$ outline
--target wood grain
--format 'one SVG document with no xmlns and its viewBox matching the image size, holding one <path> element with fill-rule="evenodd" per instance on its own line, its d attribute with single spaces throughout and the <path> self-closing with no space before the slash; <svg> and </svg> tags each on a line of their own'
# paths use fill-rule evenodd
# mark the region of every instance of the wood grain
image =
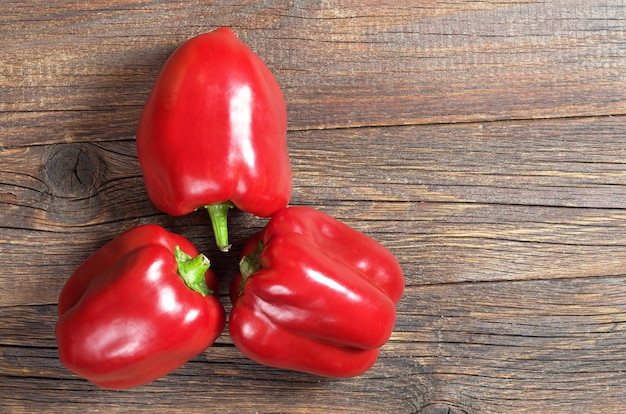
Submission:
<svg viewBox="0 0 626 414">
<path fill-rule="evenodd" d="M 481 120 L 611 115 L 625 113 L 626 107 L 623 83 L 626 72 L 626 36 L 624 28 L 624 5 L 616 1 L 591 2 L 580 0 L 546 2 L 456 1 L 410 2 L 398 5 L 396 1 L 277 1 L 243 2 L 236 7 L 214 2 L 173 5 L 168 1 L 142 2 L 18 2 L 5 4 L 0 29 L 4 42 L 0 73 L 0 112 L 31 112 L 31 122 L 45 123 L 59 111 L 81 112 L 80 117 L 89 117 L 88 111 L 101 111 L 100 120 L 90 122 L 91 140 L 99 139 L 98 132 L 108 129 L 109 118 L 135 124 L 141 107 L 162 64 L 175 47 L 190 36 L 227 24 L 268 63 L 282 86 L 288 103 L 290 127 L 295 129 L 476 121 Z M 55 141 L 51 136 L 23 136 L 9 124 L 12 146 Z"/>
<path fill-rule="evenodd" d="M 0 413 L 130 412 L 335 413 L 376 412 L 413 413 L 524 413 L 621 412 L 626 402 L 626 208 L 626 6 L 620 1 L 372 1 L 204 1 L 184 2 L 119 0 L 115 1 L 0 2 L 0 270 Z M 218 254 L 205 213 L 172 218 L 155 209 L 146 195 L 136 155 L 134 133 L 141 108 L 166 57 L 185 39 L 223 25 L 229 25 L 272 69 L 285 93 L 289 114 L 289 147 L 294 176 L 293 204 L 317 207 L 380 241 L 398 257 L 406 275 L 406 292 L 398 306 L 397 326 L 374 368 L 356 379 L 332 380 L 263 367 L 246 359 L 235 348 L 226 330 L 214 346 L 168 376 L 138 389 L 120 392 L 101 391 L 68 371 L 59 363 L 54 335 L 59 291 L 72 271 L 90 254 L 125 229 L 141 223 L 156 223 L 185 236 L 209 256 L 220 280 L 221 300 L 230 311 L 226 290 L 245 239 L 267 222 L 236 210 L 230 216 L 232 252 Z"/>
</svg>

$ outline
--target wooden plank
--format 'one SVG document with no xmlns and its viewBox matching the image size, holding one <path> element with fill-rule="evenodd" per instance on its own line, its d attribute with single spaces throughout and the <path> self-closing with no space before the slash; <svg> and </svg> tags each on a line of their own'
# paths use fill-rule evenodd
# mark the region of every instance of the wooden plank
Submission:
<svg viewBox="0 0 626 414">
<path fill-rule="evenodd" d="M 2 357 L 0 361 L 0 387 L 7 397 L 4 401 L 7 412 L 61 412 L 87 410 L 97 407 L 108 412 L 199 412 L 210 406 L 212 411 L 249 413 L 269 410 L 295 413 L 328 412 L 327 401 L 332 401 L 333 412 L 433 412 L 447 407 L 452 412 L 496 413 L 501 412 L 615 412 L 626 401 L 622 391 L 626 381 L 626 346 L 623 339 L 626 326 L 626 275 L 609 278 L 590 278 L 469 283 L 409 286 L 399 306 L 396 330 L 374 368 L 359 378 L 347 380 L 332 380 L 262 367 L 245 359 L 233 346 L 228 334 L 223 335 L 214 346 L 175 372 L 149 385 L 129 391 L 112 393 L 94 388 L 65 370 L 59 363 L 52 334 L 56 316 L 55 306 L 0 307 Z M 38 384 L 36 394 L 29 390 L 34 380 Z"/>
<path fill-rule="evenodd" d="M 313 205 L 382 241 L 400 258 L 410 284 L 429 284 L 474 281 L 606 276 L 621 274 L 626 256 L 626 213 L 626 176 L 624 172 L 623 119 L 616 116 L 596 119 L 558 120 L 291 132 L 289 138 L 294 174 L 293 205 Z M 13 149 L 0 152 L 0 223 L 4 223 L 0 244 L 0 266 L 14 277 L 0 279 L 0 302 L 8 305 L 53 303 L 65 279 L 87 256 L 124 229 L 140 223 L 155 222 L 186 235 L 214 260 L 214 267 L 225 283 L 236 271 L 236 255 L 248 236 L 266 222 L 239 211 L 231 215 L 233 250 L 229 255 L 216 255 L 206 214 L 200 211 L 178 219 L 159 213 L 146 198 L 133 140 L 106 143 L 76 143 Z M 29 289 L 33 270 L 14 258 L 32 256 L 45 251 L 45 259 L 36 274 L 43 289 Z"/>
<path fill-rule="evenodd" d="M 135 120 L 164 61 L 177 45 L 192 36 L 228 24 L 267 62 L 281 84 L 288 102 L 290 129 L 296 129 L 473 121 L 488 120 L 625 114 L 626 106 L 623 84 L 626 75 L 626 24 L 624 3 L 615 1 L 591 2 L 584 0 L 545 2 L 456 1 L 414 2 L 399 4 L 393 0 L 333 3 L 307 1 L 294 3 L 279 0 L 230 6 L 217 3 L 173 6 L 170 2 L 96 2 L 82 3 L 51 2 L 34 7 L 28 2 L 11 2 L 0 5 L 3 58 L 0 64 L 0 111 L 12 146 L 41 142 L 42 138 L 19 133 L 19 121 L 6 114 L 26 112 L 43 122 L 50 117 L 49 111 L 105 112 L 95 126 L 106 126 L 105 119 L 118 117 L 117 110 L 129 111 L 124 117 Z M 68 136 L 62 132 L 44 142 L 58 142 Z M 127 136 L 134 129 L 128 125 Z"/>
</svg>

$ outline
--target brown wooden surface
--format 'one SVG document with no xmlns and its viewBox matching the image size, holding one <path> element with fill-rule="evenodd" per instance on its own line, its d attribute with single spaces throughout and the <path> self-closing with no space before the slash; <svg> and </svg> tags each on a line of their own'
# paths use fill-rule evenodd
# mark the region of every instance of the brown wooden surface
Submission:
<svg viewBox="0 0 626 414">
<path fill-rule="evenodd" d="M 623 1 L 290 1 L 16 1 L 0 2 L 0 384 L 0 413 L 141 412 L 323 413 L 382 412 L 391 413 L 622 412 L 626 401 L 626 116 L 626 6 Z M 147 199 L 136 157 L 134 133 L 141 108 L 165 59 L 181 41 L 223 25 L 230 26 L 271 67 L 283 89 L 289 109 L 289 145 L 294 174 L 293 204 L 315 206 L 374 237 L 396 254 L 406 273 L 406 292 L 398 306 L 397 327 L 376 365 L 360 378 L 332 380 L 263 367 L 241 356 L 225 331 L 214 346 L 173 373 L 149 385 L 121 393 L 101 390 L 68 372 L 59 362 L 53 333 L 58 293 L 71 272 L 89 255 L 120 232 L 138 223 L 158 223 L 187 237 L 210 256 L 221 283 L 221 301 L 230 310 L 226 290 L 244 240 L 266 222 L 239 211 L 231 214 L 232 253 L 217 253 L 205 213 L 173 218 L 158 212 Z"/>
</svg>

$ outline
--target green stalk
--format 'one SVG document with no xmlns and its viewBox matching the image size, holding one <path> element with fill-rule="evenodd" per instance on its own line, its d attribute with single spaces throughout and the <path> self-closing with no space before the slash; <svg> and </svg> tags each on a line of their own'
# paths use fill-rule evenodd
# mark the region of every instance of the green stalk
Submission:
<svg viewBox="0 0 626 414">
<path fill-rule="evenodd" d="M 248 255 L 243 257 L 240 262 L 239 265 L 240 272 L 242 276 L 242 283 L 244 283 L 248 277 L 262 268 L 261 261 L 261 257 L 263 250 L 264 246 L 263 242 L 259 241 L 257 248 L 253 252 Z"/>
<path fill-rule="evenodd" d="M 233 203 L 227 200 L 226 202 L 213 204 L 205 206 L 210 216 L 211 221 L 217 246 L 222 252 L 227 252 L 231 246 L 228 239 L 227 214 L 229 209 L 233 208 Z"/>
<path fill-rule="evenodd" d="M 253 252 L 246 256 L 242 257 L 239 263 L 239 267 L 241 276 L 242 276 L 238 291 L 240 297 L 243 293 L 245 283 L 248 277 L 262 268 L 261 261 L 261 255 L 263 251 L 264 246 L 263 242 L 259 241 L 257 248 Z"/>
<path fill-rule="evenodd" d="M 210 266 L 210 261 L 205 255 L 201 254 L 193 258 L 181 250 L 179 246 L 177 245 L 174 250 L 175 259 L 178 267 L 178 273 L 184 281 L 187 286 L 197 292 L 203 295 L 203 296 L 212 295 L 213 293 L 208 287 L 206 282 L 205 275 Z"/>
</svg>

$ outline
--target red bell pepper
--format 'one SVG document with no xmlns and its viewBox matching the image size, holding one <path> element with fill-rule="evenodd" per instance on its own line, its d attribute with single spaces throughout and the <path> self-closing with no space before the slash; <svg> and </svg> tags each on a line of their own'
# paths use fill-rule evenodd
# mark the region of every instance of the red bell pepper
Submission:
<svg viewBox="0 0 626 414">
<path fill-rule="evenodd" d="M 148 383 L 172 371 L 209 347 L 225 327 L 225 310 L 216 297 L 218 284 L 206 257 L 198 254 L 194 246 L 187 240 L 156 225 L 142 225 L 124 232 L 89 257 L 70 277 L 60 293 L 58 306 L 59 318 L 55 331 L 61 362 L 71 371 L 104 388 L 113 389 L 125 389 Z"/>
<path fill-rule="evenodd" d="M 377 360 L 381 346 L 389 339 L 395 322 L 396 306 L 404 290 L 404 276 L 399 264 L 391 252 L 366 235 L 319 211 L 308 207 L 289 207 L 274 214 L 266 227 L 250 239 L 244 248 L 239 272 L 230 285 L 230 295 L 233 306 L 229 321 L 230 335 L 237 348 L 250 359 L 265 365 L 331 377 L 352 377 L 367 371 Z"/>
<path fill-rule="evenodd" d="M 278 83 L 262 60 L 226 27 L 193 38 L 179 46 L 168 59 L 161 71 L 142 111 L 136 137 L 138 156 L 148 194 L 155 206 L 170 215 L 185 215 L 201 207 L 206 207 L 210 215 L 218 247 L 225 252 L 229 249 L 226 213 L 233 205 L 244 211 L 263 217 L 268 217 L 288 204 L 291 196 L 291 173 L 286 138 L 287 122 L 286 105 Z"/>
</svg>

